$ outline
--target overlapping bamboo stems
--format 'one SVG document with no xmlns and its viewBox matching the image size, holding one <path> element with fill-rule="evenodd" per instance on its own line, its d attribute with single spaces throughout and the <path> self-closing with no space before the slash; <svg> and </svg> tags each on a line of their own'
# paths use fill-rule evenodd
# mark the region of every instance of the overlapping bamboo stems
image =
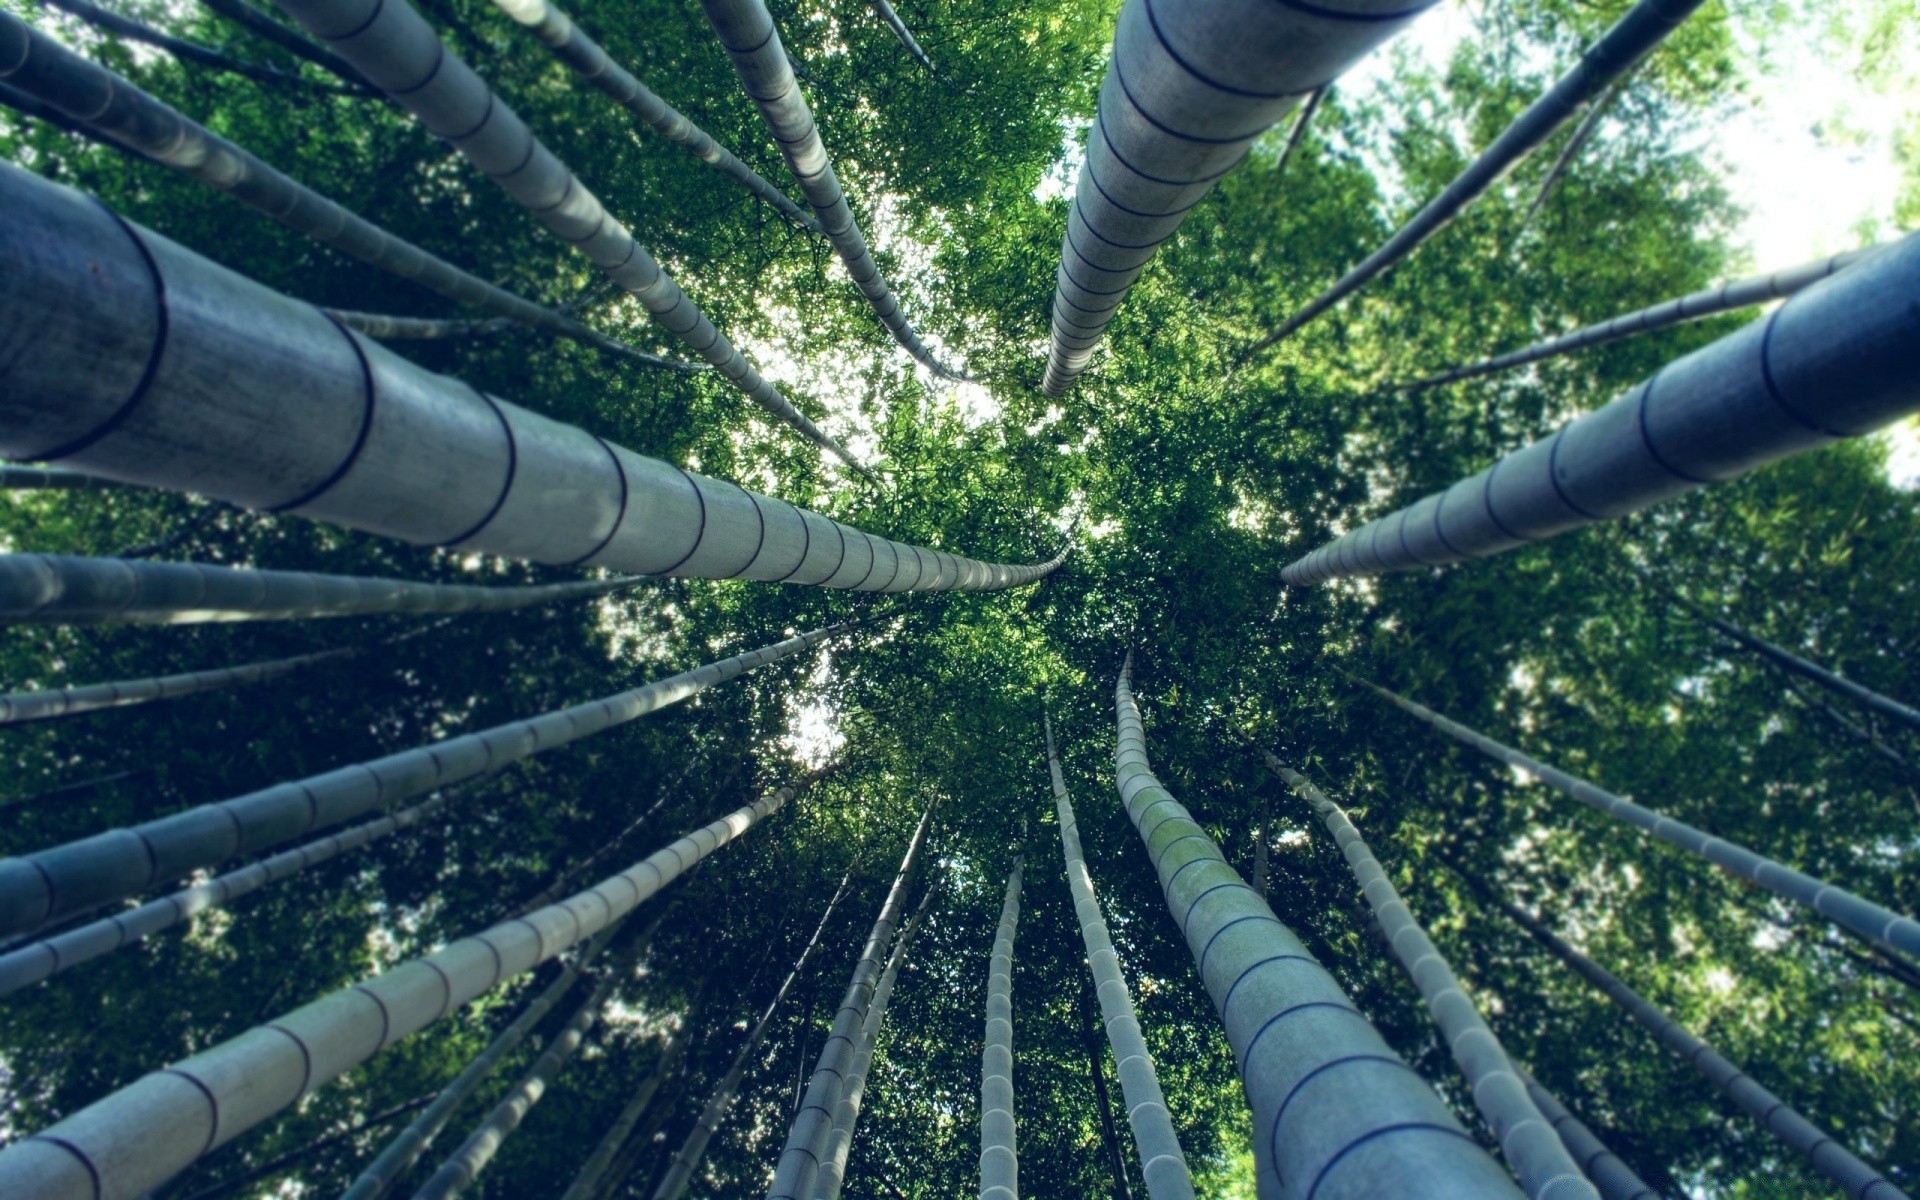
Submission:
<svg viewBox="0 0 1920 1200">
<path fill-rule="evenodd" d="M 1195 1194 L 1191 1176 L 1135 1012 L 1106 923 L 1101 913 L 1086 864 L 1073 809 L 1051 731 L 1050 718 L 1042 714 L 1048 760 L 1068 884 L 1081 935 L 1142 1170 L 1145 1187 L 1151 1200 L 1192 1200 Z"/>
<path fill-rule="evenodd" d="M 609 927 L 715 851 L 781 808 L 796 792 L 792 785 L 711 823 L 565 902 L 500 924 L 306 1006 L 137 1081 L 57 1123 L 0 1150 L 0 1195 L 87 1195 L 127 1200 L 153 1189 L 205 1154 L 270 1117 L 396 1042 L 448 1015 L 467 1002 Z"/>
<path fill-rule="evenodd" d="M 683 371 L 703 370 L 705 365 L 671 360 L 636 349 L 552 310 L 508 292 L 450 264 L 349 211 L 162 103 L 115 73 L 76 54 L 7 13 L 0 13 L 0 80 L 58 111 L 93 138 L 116 144 L 221 191 L 262 214 L 341 253 L 458 301 L 555 336 L 568 338 L 643 365 Z"/>
<path fill-rule="evenodd" d="M 1212 839 L 1155 777 L 1148 765 L 1143 725 L 1131 691 L 1131 655 L 1116 684 L 1116 780 L 1121 801 L 1142 838 L 1175 922 L 1179 926 L 1219 1012 L 1252 1109 L 1256 1188 L 1262 1200 L 1310 1200 L 1318 1188 L 1342 1197 L 1399 1195 L 1413 1178 L 1436 1196 L 1520 1197 L 1511 1177 L 1469 1138 L 1433 1090 L 1401 1060 L 1290 930 L 1226 862 Z"/>
<path fill-rule="evenodd" d="M 1741 879 L 1807 907 L 1875 945 L 1897 953 L 1920 959 L 1920 922 L 1682 822 L 1676 821 L 1531 757 L 1374 684 L 1361 681 L 1369 689 L 1440 732 L 1500 762 L 1527 772 L 1556 790 L 1608 816 L 1709 861 Z"/>
<path fill-rule="evenodd" d="M 678 1069 L 692 1040 L 694 1010 L 691 1006 L 643 1084 L 635 1091 L 574 1178 L 562 1200 L 591 1200 L 597 1194 L 610 1198 L 620 1194 L 620 1186 L 628 1179 L 644 1149 L 668 1119 L 670 1104 L 655 1112 L 654 1102 L 666 1080 Z M 650 1111 L 654 1114 L 647 1128 L 636 1134 L 635 1128 Z"/>
<path fill-rule="evenodd" d="M 872 1065 L 894 988 L 920 922 L 935 892 L 929 886 L 913 914 L 897 936 L 867 1008 L 853 1060 L 845 1076 L 820 1165 L 820 1177 L 815 1190 L 823 1200 L 838 1200 L 844 1183 L 846 1169 Z"/>
<path fill-rule="evenodd" d="M 123 220 L 77 193 L 0 163 L 0 257 L 11 269 L 0 275 L 0 455 L 16 459 L 61 456 L 92 473 L 328 521 L 411 542 L 549 563 L 600 565 L 635 573 L 737 578 L 872 591 L 998 588 L 1036 581 L 1062 560 L 1028 566 L 988 563 L 878 538 L 783 502 L 634 453 L 429 372 L 294 302 Z"/>
<path fill-rule="evenodd" d="M 449 140 L 472 163 L 565 242 L 581 252 L 747 397 L 864 475 L 870 471 L 793 406 L 710 321 L 652 256 L 589 190 L 437 35 L 407 0 L 276 0 L 280 7 L 416 116 L 432 134 Z"/>
<path fill-rule="evenodd" d="M 200 0 L 206 7 L 234 22 L 251 33 L 305 60 L 321 67 L 362 93 L 384 99 L 352 66 L 329 51 L 281 24 L 245 0 Z"/>
<path fill-rule="evenodd" d="M 349 647 L 235 666 L 101 684 L 0 694 L 0 725 L 31 723 L 173 699 L 199 693 L 266 682 L 308 668 L 363 653 L 361 647 Z"/>
<path fill-rule="evenodd" d="M 1129 0 L 1119 14 L 1109 63 L 1064 233 L 1051 313 L 1050 343 L 1042 390 L 1051 396 L 1063 393 L 1084 369 L 1129 290 L 1162 244 L 1266 129 L 1414 18 L 1422 5 L 1401 6 L 1395 11 L 1353 0 L 1323 3 L 1238 6 L 1230 10 L 1197 0 Z"/>
<path fill-rule="evenodd" d="M 0 624 L 167 624 L 262 620 L 300 620 L 379 614 L 413 615 L 501 611 L 617 592 L 645 582 L 631 577 L 540 585 L 500 586 L 426 583 L 395 579 L 228 567 L 195 563 L 165 563 L 38 554 L 0 554 Z M 303 656 L 299 666 L 319 656 Z"/>
<path fill-rule="evenodd" d="M 1575 66 L 1514 120 L 1506 130 L 1443 190 L 1374 252 L 1275 329 L 1242 351 L 1237 360 L 1243 363 L 1289 336 L 1410 255 L 1526 157 L 1566 121 L 1654 49 L 1698 8 L 1703 0 L 1639 0 L 1585 52 Z"/>
<path fill-rule="evenodd" d="M 1642 1180 L 1630 1166 L 1609 1148 L 1583 1123 L 1525 1069 L 1515 1066 L 1535 1106 L 1552 1125 L 1569 1152 L 1598 1190 L 1602 1200 L 1661 1200 L 1659 1194 Z"/>
<path fill-rule="evenodd" d="M 945 379 L 964 378 L 934 357 L 905 315 L 896 296 L 882 274 L 853 215 L 764 0 L 701 0 L 702 6 L 733 63 L 745 89 L 758 108 L 794 176 L 852 280 L 896 342 L 915 359 Z"/>
<path fill-rule="evenodd" d="M 1535 362 L 1789 296 L 1884 248 L 1875 246 L 1835 255 L 1769 273 L 1737 279 L 1599 322 L 1482 361 L 1448 369 L 1405 385 L 1401 390 L 1413 393 Z"/>
<path fill-rule="evenodd" d="M 566 12 L 547 0 L 493 0 L 504 13 L 527 28 L 576 73 L 668 139 L 686 148 L 703 162 L 731 178 L 796 225 L 814 234 L 823 233 L 817 221 L 715 139 L 650 89 L 581 30 Z"/>
<path fill-rule="evenodd" d="M 930 805 L 918 822 L 890 888 L 865 943 L 806 1088 L 804 1098 L 793 1119 L 768 1194 L 769 1200 L 815 1200 L 820 1168 L 847 1073 L 858 1050 L 858 1042 L 882 967 L 882 959 L 903 912 L 909 879 L 927 837 L 932 814 Z"/>
<path fill-rule="evenodd" d="M 888 0 L 869 0 L 877 17 L 882 21 L 917 62 L 930 73 L 934 73 L 934 67 L 927 55 Z"/>
<path fill-rule="evenodd" d="M 429 1104 L 434 1097 L 429 1094 L 369 1116 L 352 1127 L 319 1137 L 225 1181 L 204 1188 L 186 1195 L 182 1200 L 214 1200 L 231 1195 L 259 1181 L 287 1171 L 322 1150 L 394 1121 Z"/>
<path fill-rule="evenodd" d="M 1565 144 L 1543 177 L 1534 198 L 1521 218 L 1520 228 L 1530 225 L 1545 205 L 1559 181 L 1578 157 L 1598 128 L 1599 124 L 1630 82 L 1641 59 L 1632 64 L 1610 83 L 1605 90 L 1588 103 L 1586 112 L 1574 127 Z"/>
<path fill-rule="evenodd" d="M 1008 878 L 1002 911 L 991 953 L 982 1057 L 979 1178 L 981 1200 L 1019 1200 L 1016 1122 L 1013 1083 L 1012 971 L 1014 945 L 1020 906 L 1023 857 L 1016 857 Z"/>
<path fill-rule="evenodd" d="M 1266 766 L 1315 810 L 1345 858 L 1394 955 L 1415 984 L 1469 1086 L 1474 1103 L 1495 1134 L 1505 1158 L 1530 1197 L 1599 1200 L 1599 1194 L 1545 1116 L 1537 1108 L 1505 1050 L 1421 925 L 1417 922 L 1359 832 L 1341 808 L 1304 777 L 1282 763 L 1269 751 L 1262 751 Z"/>
<path fill-rule="evenodd" d="M 1920 407 L 1920 311 L 1907 300 L 1920 289 L 1920 234 L 1912 235 L 1797 293 L 1767 316 L 1670 364 L 1626 394 L 1444 490 L 1361 526 L 1283 568 L 1282 578 L 1291 585 L 1429 566 L 1494 554 L 1596 522 L 1612 520 L 1700 487 L 1738 477 L 1766 463 L 1879 428 Z"/>
<path fill-rule="evenodd" d="M 1651 1033 L 1658 1042 L 1685 1060 L 1784 1144 L 1806 1157 L 1812 1165 L 1839 1185 L 1852 1200 L 1911 1200 L 1910 1196 L 1805 1118 L 1616 977 L 1559 938 L 1541 922 L 1502 898 L 1494 901 L 1527 932 Z"/>
<path fill-rule="evenodd" d="M 366 94 L 366 88 L 355 86 L 346 87 L 314 81 L 270 65 L 242 61 L 211 47 L 166 33 L 85 0 L 47 0 L 54 6 L 98 29 L 158 48 L 178 59 L 269 84 L 316 92 Z"/>
<path fill-rule="evenodd" d="M 686 699 L 759 666 L 810 648 L 848 627 L 843 625 L 803 634 L 608 697 L 319 774 L 18 857 L 0 859 L 0 936 L 17 935 L 167 883 L 202 868 L 336 825 L 614 727 Z"/>
<path fill-rule="evenodd" d="M 71 470 L 11 464 L 0 464 L 0 489 L 13 490 L 32 490 L 53 489 L 62 490 L 112 488 L 121 486 L 114 481 Z"/>
<path fill-rule="evenodd" d="M 740 1046 L 708 1098 L 698 1119 L 673 1157 L 661 1181 L 652 1193 L 652 1200 L 678 1200 L 686 1192 L 694 1172 L 731 1107 L 747 1069 L 749 1057 L 764 1043 L 771 1021 L 804 971 L 808 959 L 821 939 L 834 910 L 849 886 L 852 872 L 845 874 L 811 935 L 787 975 Z M 607 1133 L 560 1200 L 588 1200 L 629 1131 L 633 1120 L 628 1120 L 624 1129 L 618 1121 Z"/>
</svg>

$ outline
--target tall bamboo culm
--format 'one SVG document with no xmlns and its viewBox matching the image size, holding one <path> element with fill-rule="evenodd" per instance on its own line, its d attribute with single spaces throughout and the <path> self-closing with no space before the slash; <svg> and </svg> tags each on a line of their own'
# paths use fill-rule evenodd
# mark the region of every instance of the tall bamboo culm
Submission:
<svg viewBox="0 0 1920 1200">
<path fill-rule="evenodd" d="M 0 1196 L 80 1196 L 131 1200 L 162 1184 L 190 1164 L 405 1037 L 443 1018 L 461 1006 L 612 925 L 712 853 L 784 806 L 798 790 L 792 785 L 713 822 L 565 902 L 500 924 L 312 1003 L 128 1085 L 44 1130 L 0 1149 Z"/>
<path fill-rule="evenodd" d="M 1475 1104 L 1498 1139 L 1503 1155 L 1532 1200 L 1599 1200 L 1599 1196 L 1551 1124 L 1538 1109 L 1504 1049 L 1346 814 L 1308 780 L 1263 750 L 1267 767 L 1313 807 L 1346 859 L 1395 956 L 1415 984 L 1467 1082 Z"/>
<path fill-rule="evenodd" d="M 1195 1193 L 1189 1169 L 1180 1144 L 1105 921 L 1101 913 L 1086 864 L 1073 809 L 1047 715 L 1042 714 L 1048 760 L 1068 884 L 1121 1090 L 1149 1200 L 1193 1200 Z"/>
<path fill-rule="evenodd" d="M 1409 1180 L 1420 1180 L 1423 1200 L 1489 1200 L 1522 1196 L 1507 1173 L 1470 1139 L 1430 1086 L 1399 1058 L 1298 939 L 1226 862 L 1214 842 L 1154 776 L 1148 764 L 1143 726 L 1131 691 L 1131 655 L 1116 684 L 1116 781 L 1121 801 L 1145 846 L 1174 920 L 1184 936 L 1222 1020 L 1252 1111 L 1256 1185 L 1261 1200 L 1357 1200 L 1401 1194 Z"/>
<path fill-rule="evenodd" d="M 1630 1166 L 1609 1148 L 1582 1122 L 1523 1068 L 1519 1068 L 1520 1075 L 1536 1107 L 1552 1124 L 1569 1151 L 1598 1190 L 1603 1200 L 1661 1200 L 1659 1194 L 1642 1180 Z"/>
<path fill-rule="evenodd" d="M 1008 879 L 1002 911 L 991 953 L 982 1059 L 980 1139 L 980 1200 L 1019 1200 L 1016 1122 L 1013 1080 L 1012 970 L 1014 946 L 1020 907 L 1023 858 L 1016 857 Z"/>
<path fill-rule="evenodd" d="M 361 647 L 349 647 L 235 666 L 100 684 L 0 694 L 0 725 L 38 722 L 174 699 L 205 692 L 268 682 L 301 670 L 333 662 L 363 653 Z"/>
</svg>

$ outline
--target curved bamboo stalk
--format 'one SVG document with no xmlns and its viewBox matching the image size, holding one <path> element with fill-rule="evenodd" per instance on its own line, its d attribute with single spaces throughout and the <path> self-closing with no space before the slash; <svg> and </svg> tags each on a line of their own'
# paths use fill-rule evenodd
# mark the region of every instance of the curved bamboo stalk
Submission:
<svg viewBox="0 0 1920 1200">
<path fill-rule="evenodd" d="M 857 1054 L 858 1042 L 882 967 L 881 959 L 897 926 L 904 906 L 908 881 L 927 836 L 932 814 L 931 806 L 923 814 L 911 838 L 899 868 L 866 941 L 807 1086 L 804 1100 L 793 1119 L 768 1194 L 769 1200 L 816 1200 L 815 1186 L 847 1072 Z"/>
<path fill-rule="evenodd" d="M 1363 685 L 1436 730 L 1500 762 L 1524 770 L 1556 790 L 1604 814 L 1702 858 L 1741 879 L 1809 908 L 1875 945 L 1920 959 L 1920 923 L 1836 886 L 1829 884 L 1685 823 L 1669 818 L 1524 754 L 1377 685 L 1361 680 Z"/>
<path fill-rule="evenodd" d="M 447 47 L 407 0 L 275 0 L 279 7 L 344 57 L 438 137 L 444 138 L 566 244 L 573 246 L 633 296 L 661 324 L 717 369 L 737 390 L 866 477 L 872 472 L 795 408 L 708 319 L 653 257 L 468 65 Z"/>
<path fill-rule="evenodd" d="M 383 96 L 350 65 L 329 51 L 281 24 L 245 0 L 199 0 L 208 8 L 232 21 L 256 36 L 328 71 L 359 92 L 383 100 Z"/>
<path fill-rule="evenodd" d="M 1522 1194 L 1505 1171 L 1470 1139 L 1433 1090 L 1400 1059 L 1299 940 L 1227 863 L 1212 840 L 1154 776 L 1148 763 L 1143 725 L 1132 695 L 1130 654 L 1115 687 L 1118 733 L 1115 762 L 1118 794 L 1148 853 L 1175 922 L 1179 925 L 1226 1030 L 1252 1112 L 1256 1183 L 1260 1196 L 1307 1200 L 1323 1187 L 1330 1196 L 1388 1196 L 1402 1193 L 1409 1179 L 1418 1179 L 1429 1196 L 1518 1197 Z"/>
<path fill-rule="evenodd" d="M 917 62 L 930 73 L 934 73 L 934 67 L 927 55 L 888 0 L 870 0 L 870 4 L 877 17 L 882 21 Z"/>
<path fill-rule="evenodd" d="M 0 624 L 166 624 L 331 618 L 376 614 L 495 612 L 617 592 L 645 582 L 632 576 L 541 585 L 497 586 L 425 583 L 384 578 L 238 568 L 196 563 L 167 563 L 35 554 L 0 555 Z"/>
<path fill-rule="evenodd" d="M 1065 229 L 1052 306 L 1049 354 L 1041 388 L 1047 395 L 1061 395 L 1084 369 L 1132 284 L 1186 216 L 1241 159 L 1255 138 L 1356 61 L 1409 23 L 1426 5 L 1416 3 L 1395 9 L 1362 0 L 1248 6 L 1228 11 L 1198 0 L 1127 0 L 1117 21 L 1112 54 Z"/>
<path fill-rule="evenodd" d="M 793 785 L 721 818 L 561 904 L 499 924 L 312 1003 L 144 1078 L 0 1151 L 0 1196 L 98 1196 L 105 1200 L 129 1200 L 158 1186 L 208 1152 L 264 1121 L 382 1050 L 615 923 L 712 853 L 780 809 L 797 791 Z"/>
<path fill-rule="evenodd" d="M 930 886 L 897 938 L 873 992 L 861 1029 L 851 1068 L 846 1073 L 820 1165 L 820 1178 L 814 1189 L 823 1200 L 838 1200 L 844 1184 L 845 1172 L 873 1060 L 894 987 L 924 913 L 935 891 Z"/>
<path fill-rule="evenodd" d="M 458 301 L 528 326 L 648 366 L 666 366 L 679 371 L 705 370 L 705 364 L 676 362 L 638 350 L 559 313 L 508 292 L 450 264 L 349 211 L 169 107 L 111 71 L 76 54 L 7 13 L 0 13 L 0 79 L 63 115 L 93 139 L 117 145 L 225 193 L 263 215 L 338 252 Z"/>
<path fill-rule="evenodd" d="M 1631 1167 L 1615 1154 L 1583 1123 L 1523 1068 L 1515 1066 L 1534 1104 L 1545 1118 L 1550 1121 L 1568 1150 L 1597 1188 L 1603 1200 L 1661 1200 L 1659 1194 L 1637 1176 Z"/>
<path fill-rule="evenodd" d="M 165 33 L 132 19 L 99 7 L 88 0 L 48 0 L 48 2 L 98 29 L 161 49 L 176 58 L 264 83 L 329 94 L 366 95 L 366 89 L 317 82 L 272 66 L 241 61 L 210 47 Z"/>
<path fill-rule="evenodd" d="M 1531 1198 L 1565 1197 L 1599 1200 L 1599 1193 L 1535 1103 L 1502 1046 L 1346 814 L 1310 782 L 1263 749 L 1266 767 L 1313 807 L 1347 861 L 1396 958 L 1414 982 L 1463 1075 L 1476 1106 L 1496 1136 L 1505 1158 Z"/>
<path fill-rule="evenodd" d="M 1599 965 L 1561 940 L 1541 922 L 1504 899 L 1495 899 L 1501 909 L 1532 936 L 1651 1033 L 1655 1040 L 1684 1059 L 1784 1144 L 1801 1154 L 1818 1170 L 1838 1184 L 1852 1200 L 1912 1200 L 1907 1194 L 1702 1041 Z"/>
<path fill-rule="evenodd" d="M 814 931 L 775 994 L 760 1015 L 707 1100 L 696 1123 L 674 1155 L 662 1179 L 652 1194 L 652 1200 L 681 1200 L 708 1145 L 728 1113 L 745 1074 L 749 1057 L 764 1043 L 770 1023 L 805 968 L 805 964 L 822 937 L 835 908 L 847 890 L 852 872 L 846 873 L 826 907 Z M 624 1128 L 619 1121 L 609 1130 L 560 1200 L 590 1200 L 593 1192 L 631 1128 L 632 1121 L 623 1113 Z"/>
<path fill-rule="evenodd" d="M 70 470 L 0 463 L 0 489 L 13 490 L 67 490 L 113 488 L 121 486 L 114 481 Z"/>
<path fill-rule="evenodd" d="M 980 1200 L 1018 1200 L 1017 1142 L 1013 1084 L 1012 972 L 1014 943 L 1019 913 L 1023 857 L 1016 857 L 1006 888 L 1002 912 L 991 955 L 982 1059 L 980 1181 Z"/>
<path fill-rule="evenodd" d="M 1093 889 L 1048 718 L 1043 714 L 1049 766 L 1068 884 L 1123 1096 L 1149 1200 L 1193 1200 L 1195 1193 L 1187 1163 L 1172 1122 L 1149 1049 L 1145 1043 L 1111 938 Z"/>
<path fill-rule="evenodd" d="M 617 726 L 693 696 L 756 667 L 818 644 L 847 625 L 807 633 L 598 700 L 352 765 L 26 855 L 0 859 L 0 936 L 19 934 L 172 881 L 200 869 L 335 825 Z"/>
<path fill-rule="evenodd" d="M 1615 519 L 1706 485 L 1739 477 L 1763 464 L 1881 427 L 1920 408 L 1920 310 L 1906 301 L 1920 290 L 1920 234 L 1911 236 L 1798 293 L 1766 317 L 1673 362 L 1631 391 L 1447 489 L 1365 524 L 1285 567 L 1281 576 L 1289 584 L 1310 584 L 1337 577 L 1405 570 L 1491 555 L 1596 522 Z"/>
<path fill-rule="evenodd" d="M 764 496 L 646 458 L 423 369 L 337 326 L 312 308 L 276 294 L 119 219 L 90 200 L 10 166 L 0 165 L 0 259 L 10 266 L 0 277 L 0 453 L 15 458 L 60 457 L 94 473 L 302 515 L 409 541 L 552 563 L 602 565 L 641 574 L 744 578 L 875 591 L 988 590 L 1037 581 L 1064 559 L 1029 567 L 988 563 L 882 539 Z"/>
<path fill-rule="evenodd" d="M 1401 386 L 1398 390 L 1412 393 L 1521 366 L 1619 340 L 1790 296 L 1885 248 L 1883 244 L 1847 252 L 1765 274 L 1742 278 L 1640 309 L 1482 361 L 1448 369 Z"/>
<path fill-rule="evenodd" d="M 421 803 L 275 855 L 162 898 L 0 954 L 0 996 L 6 995 L 156 934 L 210 910 L 225 908 L 240 897 L 415 825 L 443 809 L 449 798 L 443 791 Z"/>
<path fill-rule="evenodd" d="M 1544 141 L 1570 117 L 1653 50 L 1700 6 L 1703 0 L 1639 0 L 1585 52 L 1573 68 L 1544 93 L 1446 187 L 1374 252 L 1272 331 L 1239 353 L 1235 360 L 1242 364 L 1291 335 L 1415 252 L 1422 243 L 1443 228 Z"/>
<path fill-rule="evenodd" d="M 348 647 L 286 658 L 164 676 L 56 689 L 0 694 L 0 725 L 45 721 L 103 710 L 174 699 L 203 692 L 262 683 L 307 668 L 363 653 L 363 647 Z"/>
<path fill-rule="evenodd" d="M 900 303 L 882 274 L 853 215 L 764 0 L 701 0 L 703 9 L 734 64 L 745 89 L 758 108 L 791 171 L 853 281 L 897 344 L 940 377 L 958 380 L 966 377 L 936 359 L 901 310 Z"/>
<path fill-rule="evenodd" d="M 649 126 L 739 184 L 797 226 L 817 235 L 823 233 L 817 221 L 715 139 L 651 90 L 582 31 L 565 11 L 547 0 L 494 0 L 495 5 L 550 47 L 559 58 L 581 76 Z"/>
</svg>

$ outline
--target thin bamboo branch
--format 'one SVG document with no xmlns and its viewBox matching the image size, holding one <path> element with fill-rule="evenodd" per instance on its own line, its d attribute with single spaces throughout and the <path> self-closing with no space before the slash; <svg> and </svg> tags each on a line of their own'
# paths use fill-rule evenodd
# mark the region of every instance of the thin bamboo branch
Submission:
<svg viewBox="0 0 1920 1200">
<path fill-rule="evenodd" d="M 869 0 L 875 15 L 882 21 L 917 62 L 930 73 L 934 73 L 933 65 L 925 52 L 888 0 Z"/>
<path fill-rule="evenodd" d="M 46 0 L 51 4 L 101 30 L 158 48 L 179 59 L 269 84 L 327 94 L 368 95 L 364 86 L 343 86 L 314 81 L 269 65 L 244 62 L 210 47 L 165 33 L 132 19 L 99 7 L 88 0 Z"/>
<path fill-rule="evenodd" d="M 157 677 L 82 686 L 0 694 L 0 726 L 53 720 L 104 710 L 175 699 L 198 693 L 267 682 L 300 670 L 364 653 L 363 647 L 348 647 L 285 658 Z"/>
<path fill-rule="evenodd" d="M 350 65 L 329 51 L 283 25 L 245 0 L 199 0 L 208 8 L 234 22 L 252 34 L 330 72 L 357 91 L 381 100 L 386 99 Z"/>
</svg>

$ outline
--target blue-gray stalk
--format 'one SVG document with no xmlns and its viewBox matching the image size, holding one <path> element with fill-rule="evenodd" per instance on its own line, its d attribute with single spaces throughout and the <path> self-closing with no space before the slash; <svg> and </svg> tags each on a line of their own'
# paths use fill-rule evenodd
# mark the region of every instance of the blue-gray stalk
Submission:
<svg viewBox="0 0 1920 1200">
<path fill-rule="evenodd" d="M 1629 1165 L 1610 1149 L 1582 1122 L 1523 1068 L 1518 1068 L 1520 1076 L 1537 1108 L 1552 1124 L 1569 1151 L 1598 1190 L 1603 1200 L 1662 1200 L 1658 1193 L 1643 1181 Z"/>
<path fill-rule="evenodd" d="M 980 1200 L 1019 1200 L 1016 1123 L 1013 1082 L 1012 969 L 1014 944 L 1019 914 L 1023 858 L 1016 857 L 1008 879 L 1002 911 L 991 954 L 982 1057 L 980 1136 Z"/>
<path fill-rule="evenodd" d="M 36 722 L 172 699 L 203 692 L 267 682 L 290 673 L 362 653 L 364 648 L 350 647 L 221 668 L 108 683 L 0 694 L 0 725 Z"/>
</svg>

